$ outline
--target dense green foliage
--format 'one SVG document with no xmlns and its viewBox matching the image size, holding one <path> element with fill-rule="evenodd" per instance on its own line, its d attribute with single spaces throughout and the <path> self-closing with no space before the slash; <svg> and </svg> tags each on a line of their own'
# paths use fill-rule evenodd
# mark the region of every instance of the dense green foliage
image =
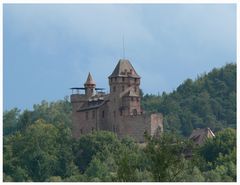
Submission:
<svg viewBox="0 0 240 185">
<path fill-rule="evenodd" d="M 170 130 L 178 132 L 185 136 L 189 136 L 193 129 L 209 127 L 215 132 L 227 127 L 236 128 L 236 64 L 228 64 L 220 69 L 213 69 L 210 73 L 199 76 L 195 81 L 188 79 L 175 90 L 171 93 L 168 94 L 164 93 L 160 96 L 148 95 L 143 96 L 142 101 L 142 105 L 145 110 L 151 112 L 161 112 L 164 116 L 164 122 L 165 130 Z"/>
<path fill-rule="evenodd" d="M 68 97 L 66 97 L 62 100 L 55 102 L 48 103 L 47 101 L 42 101 L 41 104 L 37 104 L 33 105 L 33 111 L 25 110 L 21 113 L 20 109 L 15 108 L 9 111 L 4 111 L 3 114 L 3 134 L 6 135 L 11 134 L 17 131 L 22 131 L 31 124 L 38 120 L 39 119 L 45 120 L 46 122 L 51 123 L 55 125 L 63 124 L 69 127 L 71 127 L 72 122 L 71 117 L 71 105 L 69 101 L 68 102 Z"/>
<path fill-rule="evenodd" d="M 94 132 L 83 136 L 77 140 L 73 139 L 71 133 L 71 106 L 67 97 L 63 100 L 50 103 L 43 101 L 38 105 L 34 105 L 32 112 L 27 110 L 22 112 L 16 108 L 9 111 L 5 111 L 3 115 L 3 180 L 17 182 L 26 181 L 43 182 L 84 182 L 88 181 L 97 182 L 101 181 L 106 182 L 112 181 L 123 182 L 200 182 L 236 181 L 236 86 L 235 82 L 236 66 L 228 63 L 224 68 L 214 70 L 207 75 L 203 75 L 195 81 L 187 80 L 172 93 L 168 94 L 164 93 L 160 96 L 148 95 L 143 96 L 143 105 L 149 112 L 163 112 L 166 132 L 159 136 L 153 137 L 146 135 L 146 141 L 143 145 L 135 143 L 132 138 L 119 139 L 114 133 L 103 131 Z M 206 126 L 216 129 L 216 137 L 209 139 L 201 146 L 194 146 L 187 138 L 193 128 Z M 190 151 L 193 155 L 190 159 L 185 157 Z"/>
<path fill-rule="evenodd" d="M 4 137 L 4 162 L 3 166 L 4 174 L 4 181 L 72 181 L 70 182 L 101 181 L 137 182 L 148 181 L 173 182 L 196 181 L 236 181 L 236 140 L 232 139 L 236 136 L 236 132 L 230 129 L 226 129 L 218 133 L 215 139 L 207 141 L 205 145 L 196 148 L 187 140 L 175 134 L 166 133 L 156 138 L 146 138 L 146 146 L 140 146 L 134 142 L 129 138 L 119 140 L 113 133 L 104 131 L 92 133 L 84 136 L 78 140 L 71 139 L 71 134 L 68 127 L 61 126 L 56 126 L 47 123 L 42 120 L 38 120 L 24 131 L 15 133 L 14 135 Z M 192 150 L 194 154 L 191 159 L 185 159 L 185 151 L 190 149 Z M 214 157 L 209 162 L 208 155 L 211 151 Z M 209 145 L 215 146 L 209 148 Z"/>
</svg>

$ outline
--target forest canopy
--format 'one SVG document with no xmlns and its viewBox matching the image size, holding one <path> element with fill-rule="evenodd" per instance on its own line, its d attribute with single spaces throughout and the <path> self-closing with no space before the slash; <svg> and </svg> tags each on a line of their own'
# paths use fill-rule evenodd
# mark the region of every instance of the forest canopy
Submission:
<svg viewBox="0 0 240 185">
<path fill-rule="evenodd" d="M 198 76 L 196 80 L 186 79 L 177 89 L 170 93 L 162 93 L 162 95 L 142 95 L 142 107 L 148 112 L 161 112 L 164 117 L 164 133 L 157 137 L 151 137 L 146 134 L 144 146 L 139 144 L 129 137 L 119 139 L 114 133 L 105 131 L 95 131 L 76 139 L 72 138 L 71 131 L 72 120 L 71 115 L 71 105 L 68 98 L 54 102 L 43 101 L 39 104 L 33 105 L 33 110 L 21 110 L 14 108 L 3 113 L 3 180 L 17 182 L 29 181 L 38 182 L 84 182 L 88 181 L 97 182 L 101 181 L 106 182 L 200 182 L 236 181 L 236 64 L 227 64 L 219 69 L 214 69 L 209 73 Z M 210 127 L 216 135 L 213 139 L 208 138 L 203 145 L 197 146 L 188 139 L 193 129 Z M 186 151 L 191 151 L 191 158 L 186 158 Z"/>
</svg>

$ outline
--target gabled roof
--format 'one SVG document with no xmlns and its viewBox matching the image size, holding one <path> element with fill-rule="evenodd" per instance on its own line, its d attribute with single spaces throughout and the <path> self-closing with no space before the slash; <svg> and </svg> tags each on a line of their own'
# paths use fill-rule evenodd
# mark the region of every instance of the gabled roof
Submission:
<svg viewBox="0 0 240 185">
<path fill-rule="evenodd" d="M 92 77 L 90 71 L 87 78 L 87 79 L 84 85 L 95 85 L 96 84 Z"/>
<path fill-rule="evenodd" d="M 77 111 L 79 112 L 92 109 L 97 109 L 103 105 L 107 102 L 109 101 L 109 95 L 103 94 L 98 94 L 100 93 L 96 94 L 88 98 L 81 106 L 82 107 L 79 107 Z"/>
<path fill-rule="evenodd" d="M 200 128 L 193 130 L 193 131 L 189 138 L 191 140 L 196 144 L 200 145 L 203 144 L 206 139 L 209 138 L 215 137 L 215 135 L 211 130 L 210 128 L 203 128 L 201 129 Z"/>
<path fill-rule="evenodd" d="M 93 105 L 88 105 L 87 101 L 82 107 L 77 110 L 77 112 L 80 112 L 93 109 L 96 109 L 104 105 L 107 101 L 99 101 L 97 104 Z"/>
<path fill-rule="evenodd" d="M 135 93 L 133 87 L 127 87 L 129 88 L 125 89 L 126 90 L 120 93 L 120 98 L 124 97 L 122 96 L 127 97 L 139 97 L 138 93 L 137 95 L 136 92 Z"/>
<path fill-rule="evenodd" d="M 138 97 L 140 96 L 136 94 L 133 90 L 134 89 L 131 89 L 128 94 L 128 96 L 133 97 Z"/>
<path fill-rule="evenodd" d="M 129 60 L 125 59 L 120 59 L 117 65 L 112 73 L 109 77 L 109 78 L 114 77 L 122 76 L 123 77 L 128 77 L 128 76 L 136 78 L 140 78 L 140 77 L 136 72 L 132 65 L 131 64 Z"/>
</svg>

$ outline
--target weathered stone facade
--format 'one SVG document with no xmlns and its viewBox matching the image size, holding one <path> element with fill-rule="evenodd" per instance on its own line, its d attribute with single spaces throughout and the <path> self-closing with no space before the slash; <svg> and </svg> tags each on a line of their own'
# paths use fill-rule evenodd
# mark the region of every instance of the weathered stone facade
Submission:
<svg viewBox="0 0 240 185">
<path fill-rule="evenodd" d="M 121 59 L 118 63 L 113 72 L 108 78 L 109 79 L 110 93 L 106 94 L 101 92 L 97 92 L 96 85 L 90 73 L 89 74 L 86 83 L 84 84 L 84 88 L 71 88 L 78 92 L 71 95 L 71 100 L 73 111 L 73 123 L 72 132 L 74 137 L 78 138 L 82 135 L 97 130 L 105 130 L 114 132 L 121 138 L 127 135 L 133 137 L 138 142 L 144 142 L 144 132 L 154 135 L 158 132 L 163 132 L 163 119 L 162 114 L 159 113 L 148 115 L 141 109 L 140 100 L 141 102 L 140 93 L 140 77 L 136 72 L 129 60 Z M 80 89 L 86 90 L 84 94 L 80 94 L 78 91 Z"/>
</svg>

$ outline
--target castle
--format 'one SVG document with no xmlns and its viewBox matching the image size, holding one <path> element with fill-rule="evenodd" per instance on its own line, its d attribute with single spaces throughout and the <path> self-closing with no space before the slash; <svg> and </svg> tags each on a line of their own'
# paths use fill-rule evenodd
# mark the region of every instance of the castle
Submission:
<svg viewBox="0 0 240 185">
<path fill-rule="evenodd" d="M 111 131 L 117 134 L 118 137 L 122 138 L 128 135 L 135 139 L 136 142 L 144 142 L 144 133 L 146 132 L 150 135 L 158 134 L 163 131 L 163 119 L 162 114 L 158 113 L 152 114 L 146 114 L 141 108 L 140 101 L 141 103 L 140 90 L 140 77 L 131 64 L 129 60 L 121 59 L 110 76 L 108 77 L 110 89 L 110 93 L 106 94 L 102 92 L 102 88 L 97 88 L 94 80 L 90 73 L 89 73 L 86 81 L 83 87 L 77 87 L 71 88 L 73 91 L 71 97 L 71 101 L 73 113 L 73 122 L 72 131 L 73 137 L 78 138 L 82 135 L 98 130 L 104 130 Z M 85 93 L 80 93 L 82 89 Z"/>
</svg>

